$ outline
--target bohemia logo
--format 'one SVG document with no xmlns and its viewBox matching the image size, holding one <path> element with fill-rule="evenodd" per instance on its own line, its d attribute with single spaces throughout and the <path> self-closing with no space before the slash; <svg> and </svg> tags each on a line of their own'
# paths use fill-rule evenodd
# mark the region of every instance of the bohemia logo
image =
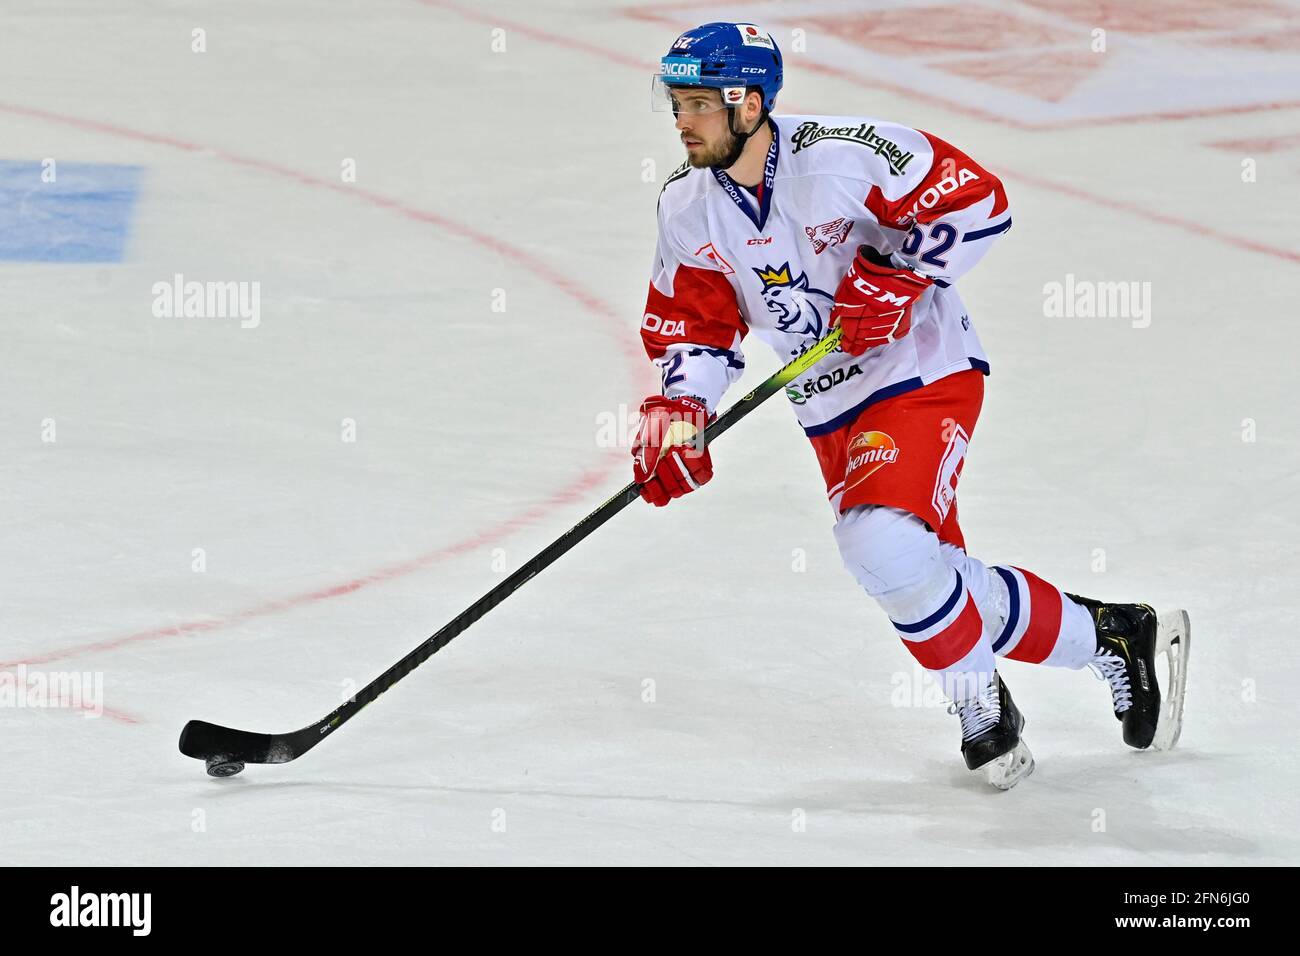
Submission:
<svg viewBox="0 0 1300 956">
<path fill-rule="evenodd" d="M 826 248 L 843 243 L 851 231 L 854 225 L 854 220 L 842 218 L 838 218 L 829 222 L 814 226 L 807 226 L 803 229 L 813 246 L 815 254 L 820 255 Z"/>
<path fill-rule="evenodd" d="M 867 469 L 854 476 L 855 481 L 861 480 L 888 464 L 894 463 L 898 458 L 899 450 L 891 436 L 880 431 L 868 431 L 855 437 L 848 447 L 849 456 L 845 473 L 864 467 Z"/>
<path fill-rule="evenodd" d="M 793 278 L 787 261 L 778 270 L 770 266 L 752 269 L 763 283 L 761 292 L 767 308 L 776 318 L 778 332 L 821 338 L 825 324 L 823 313 L 828 314 L 835 297 L 831 294 L 811 287 L 805 272 Z"/>
</svg>

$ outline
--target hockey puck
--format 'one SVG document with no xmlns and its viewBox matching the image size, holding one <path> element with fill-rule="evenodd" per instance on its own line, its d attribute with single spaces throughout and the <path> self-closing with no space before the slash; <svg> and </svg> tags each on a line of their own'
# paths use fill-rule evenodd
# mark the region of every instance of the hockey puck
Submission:
<svg viewBox="0 0 1300 956">
<path fill-rule="evenodd" d="M 211 776 L 221 778 L 232 776 L 241 772 L 245 766 L 244 762 L 220 757 L 209 757 L 206 761 L 207 773 Z"/>
</svg>

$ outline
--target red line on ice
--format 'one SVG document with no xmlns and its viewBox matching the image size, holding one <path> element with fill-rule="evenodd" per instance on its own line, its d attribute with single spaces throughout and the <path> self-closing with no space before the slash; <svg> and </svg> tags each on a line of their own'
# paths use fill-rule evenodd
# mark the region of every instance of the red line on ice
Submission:
<svg viewBox="0 0 1300 956">
<path fill-rule="evenodd" d="M 33 666 L 89 654 L 115 650 L 125 646 L 172 637 L 204 633 L 287 611 L 351 593 L 372 585 L 396 579 L 442 560 L 468 552 L 499 540 L 545 516 L 554 508 L 578 499 L 607 479 L 608 468 L 592 468 L 561 491 L 485 531 L 402 562 L 391 564 L 343 582 L 318 589 L 268 601 L 216 618 L 201 619 L 152 628 L 59 649 L 25 658 L 0 662 L 0 671 L 23 665 Z"/>
<path fill-rule="evenodd" d="M 119 722 L 133 725 L 137 725 L 143 723 L 141 719 L 123 711 L 101 706 L 99 710 L 102 716 L 106 717 Z M 94 709 L 90 707 L 83 707 L 79 710 L 90 711 Z"/>
<path fill-rule="evenodd" d="M 617 470 L 612 463 L 586 470 L 559 492 L 475 535 L 396 564 L 389 565 L 334 585 L 261 603 L 220 617 L 197 619 L 82 643 L 18 659 L 0 661 L 0 671 L 21 665 L 36 665 L 172 637 L 200 634 L 345 595 L 416 571 L 428 565 L 499 540 L 545 517 L 555 508 L 572 502 L 594 489 Z M 603 321 L 621 311 L 575 281 L 559 274 L 556 267 L 505 241 L 443 215 L 415 207 L 388 196 L 356 186 L 326 179 L 261 159 L 124 126 L 0 101 L 0 111 L 108 135 L 195 153 L 206 153 L 217 159 L 365 201 L 415 221 L 432 224 L 459 238 L 466 238 L 518 264 L 545 283 L 565 294 Z M 632 335 L 618 341 L 633 375 L 649 375 Z M 129 723 L 140 722 L 122 712 L 112 712 L 111 716 Z"/>
</svg>

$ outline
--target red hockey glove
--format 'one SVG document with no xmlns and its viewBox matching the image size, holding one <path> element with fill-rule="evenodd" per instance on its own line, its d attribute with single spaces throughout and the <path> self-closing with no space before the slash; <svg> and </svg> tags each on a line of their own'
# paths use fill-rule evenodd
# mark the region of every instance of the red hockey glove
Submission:
<svg viewBox="0 0 1300 956">
<path fill-rule="evenodd" d="M 911 310 L 918 298 L 933 284 L 933 280 L 906 268 L 895 267 L 886 256 L 865 245 L 861 245 L 849 270 L 838 287 L 830 317 L 832 327 L 838 324 L 843 327 L 842 349 L 853 356 L 860 355 L 869 349 L 890 343 L 906 335 L 911 329 Z"/>
<path fill-rule="evenodd" d="M 706 407 L 696 399 L 685 397 L 670 399 L 660 395 L 647 398 L 640 408 L 642 419 L 632 451 L 634 459 L 634 480 L 641 485 L 640 497 L 659 508 L 673 499 L 693 491 L 712 478 L 711 456 L 702 443 L 702 432 L 709 418 Z"/>
</svg>

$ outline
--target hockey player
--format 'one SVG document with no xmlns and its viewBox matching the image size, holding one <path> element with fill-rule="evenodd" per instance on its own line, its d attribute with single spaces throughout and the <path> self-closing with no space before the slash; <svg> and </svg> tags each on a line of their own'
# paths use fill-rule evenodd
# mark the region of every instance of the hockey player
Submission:
<svg viewBox="0 0 1300 956">
<path fill-rule="evenodd" d="M 751 330 L 787 362 L 839 325 L 842 346 L 786 392 L 814 448 L 836 518 L 834 535 L 847 569 L 885 611 L 910 654 L 938 680 L 959 718 L 965 764 L 1005 790 L 1033 771 L 1033 758 L 1021 737 L 1024 721 L 996 667 L 996 657 L 1076 669 L 1091 667 L 1108 681 L 1124 741 L 1134 748 L 1173 747 L 1180 730 L 1189 633 L 1186 613 L 1158 616 L 1148 605 L 1104 603 L 1069 595 L 1021 567 L 986 565 L 968 555 L 957 518 L 956 489 L 981 406 L 989 365 L 955 284 L 1012 225 L 1008 200 L 999 178 L 960 150 L 927 132 L 867 117 L 771 116 L 782 81 L 782 57 L 771 35 L 754 24 L 717 22 L 689 30 L 674 41 L 653 82 L 653 105 L 674 114 L 687 159 L 667 180 L 659 198 L 657 253 L 642 324 L 642 342 L 662 375 L 662 393 L 644 400 L 634 452 L 634 476 L 645 500 L 659 507 L 709 482 L 713 468 L 701 431 L 745 366 L 741 342 Z M 1167 657 L 1170 679 L 1163 701 L 1154 666 L 1158 653 Z"/>
</svg>

